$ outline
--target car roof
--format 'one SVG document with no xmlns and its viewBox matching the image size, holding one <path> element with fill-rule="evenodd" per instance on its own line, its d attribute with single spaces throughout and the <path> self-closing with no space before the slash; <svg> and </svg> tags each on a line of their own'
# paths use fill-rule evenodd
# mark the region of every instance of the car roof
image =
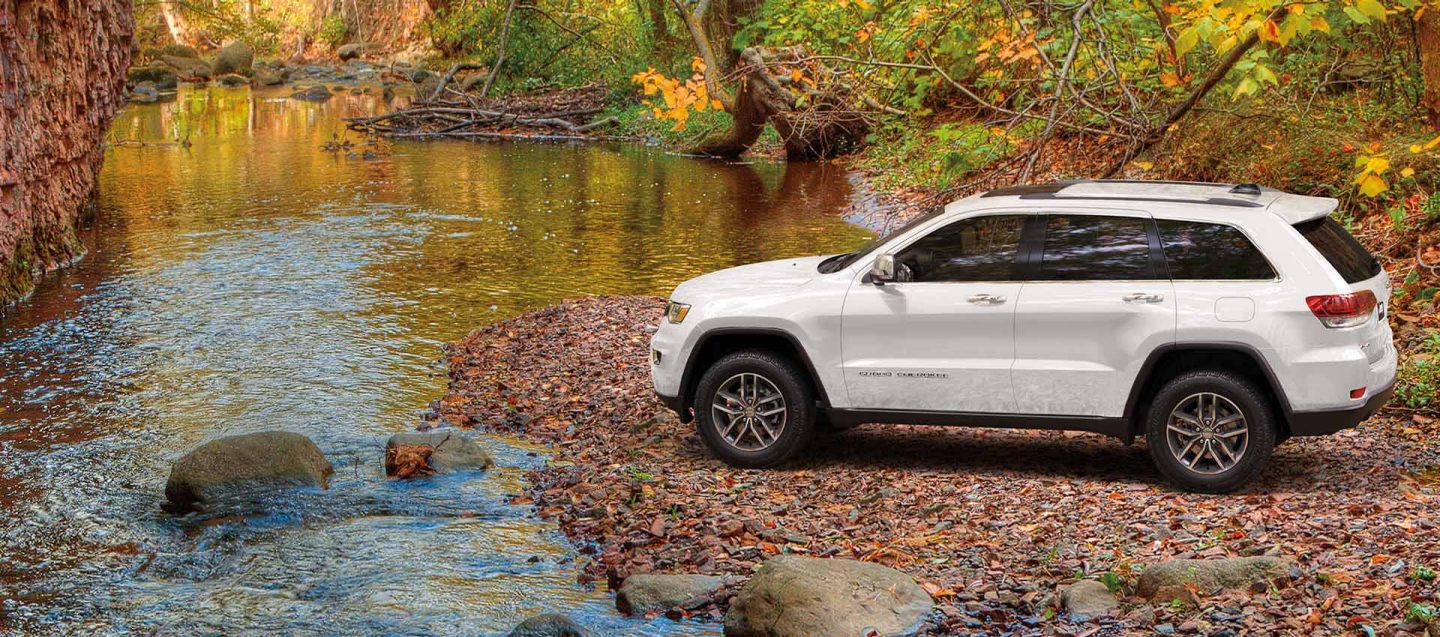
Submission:
<svg viewBox="0 0 1440 637">
<path fill-rule="evenodd" d="M 1157 204 L 1152 212 L 1158 216 L 1177 207 L 1188 212 L 1204 211 L 1222 217 L 1231 217 L 1263 211 L 1274 215 L 1292 225 L 1327 215 L 1339 205 L 1335 198 L 1297 195 L 1252 184 L 1229 184 L 1198 182 L 1136 180 L 1085 180 L 1014 186 L 993 190 L 977 195 L 978 199 L 992 200 L 1005 198 L 1029 202 L 1045 201 L 1053 204 L 1109 202 L 1146 202 Z"/>
</svg>

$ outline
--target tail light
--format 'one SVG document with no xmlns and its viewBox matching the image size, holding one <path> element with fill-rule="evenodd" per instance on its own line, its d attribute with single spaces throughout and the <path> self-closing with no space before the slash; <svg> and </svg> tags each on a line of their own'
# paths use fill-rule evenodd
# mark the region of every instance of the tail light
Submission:
<svg viewBox="0 0 1440 637">
<path fill-rule="evenodd" d="M 1306 300 L 1309 310 L 1328 328 L 1339 328 L 1357 326 L 1366 323 L 1377 304 L 1376 296 L 1370 290 L 1363 290 L 1358 292 L 1345 294 L 1309 296 Z"/>
</svg>

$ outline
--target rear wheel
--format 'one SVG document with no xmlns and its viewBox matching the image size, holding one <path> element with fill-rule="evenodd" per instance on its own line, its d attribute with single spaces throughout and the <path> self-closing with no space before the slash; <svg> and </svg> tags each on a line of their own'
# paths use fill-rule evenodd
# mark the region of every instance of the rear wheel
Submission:
<svg viewBox="0 0 1440 637">
<path fill-rule="evenodd" d="M 1268 397 L 1256 386 L 1240 375 L 1220 370 L 1199 370 L 1181 374 L 1164 385 L 1151 402 L 1146 418 L 1146 443 L 1156 467 L 1172 482 L 1187 490 L 1209 493 L 1223 493 L 1235 490 L 1252 480 L 1265 465 L 1276 443 L 1277 431 Z"/>
<path fill-rule="evenodd" d="M 712 451 L 728 463 L 739 467 L 760 468 L 775 466 L 794 456 L 808 443 L 814 432 L 816 412 L 812 390 L 808 379 L 795 363 L 787 358 L 766 350 L 746 350 L 725 356 L 709 368 L 701 378 L 695 392 L 695 408 L 697 428 Z"/>
</svg>

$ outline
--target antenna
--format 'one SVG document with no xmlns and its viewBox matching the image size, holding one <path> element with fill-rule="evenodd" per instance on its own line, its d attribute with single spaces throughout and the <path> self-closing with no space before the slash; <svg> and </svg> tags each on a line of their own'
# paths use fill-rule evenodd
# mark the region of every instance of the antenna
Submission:
<svg viewBox="0 0 1440 637">
<path fill-rule="evenodd" d="M 1258 184 L 1250 183 L 1242 183 L 1234 186 L 1228 192 L 1232 194 L 1247 195 L 1260 195 L 1262 192 L 1261 188 Z"/>
</svg>

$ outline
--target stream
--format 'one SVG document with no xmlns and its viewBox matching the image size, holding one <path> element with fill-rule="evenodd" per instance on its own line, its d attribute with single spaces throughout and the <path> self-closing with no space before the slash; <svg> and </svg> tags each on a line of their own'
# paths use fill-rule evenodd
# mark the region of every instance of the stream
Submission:
<svg viewBox="0 0 1440 637">
<path fill-rule="evenodd" d="M 427 404 L 444 393 L 442 346 L 475 328 L 570 297 L 601 294 L 667 294 L 678 282 L 713 269 L 784 256 L 846 251 L 871 235 L 841 217 L 852 194 L 844 169 L 830 165 L 730 164 L 692 160 L 638 145 L 439 141 L 372 144 L 345 132 L 341 117 L 382 112 L 379 95 L 344 93 L 320 105 L 287 98 L 290 89 L 183 88 L 174 101 L 130 106 L 116 119 L 103 171 L 96 220 L 81 231 L 90 254 L 76 266 L 46 278 L 32 296 L 0 317 L 0 629 L 9 634 L 108 635 L 503 635 L 524 618 L 542 612 L 565 612 L 602 635 L 719 635 L 717 624 L 628 619 L 614 612 L 611 594 L 575 583 L 581 552 L 528 506 L 507 503 L 525 489 L 524 474 L 546 462 L 547 450 L 509 437 L 477 433 L 498 463 L 491 472 L 392 482 L 382 475 L 385 437 L 414 428 Z M 274 498 L 260 517 L 207 519 L 169 516 L 159 510 L 171 461 L 218 436 L 273 429 L 300 432 L 315 440 L 338 471 L 328 491 L 301 491 Z"/>
</svg>

